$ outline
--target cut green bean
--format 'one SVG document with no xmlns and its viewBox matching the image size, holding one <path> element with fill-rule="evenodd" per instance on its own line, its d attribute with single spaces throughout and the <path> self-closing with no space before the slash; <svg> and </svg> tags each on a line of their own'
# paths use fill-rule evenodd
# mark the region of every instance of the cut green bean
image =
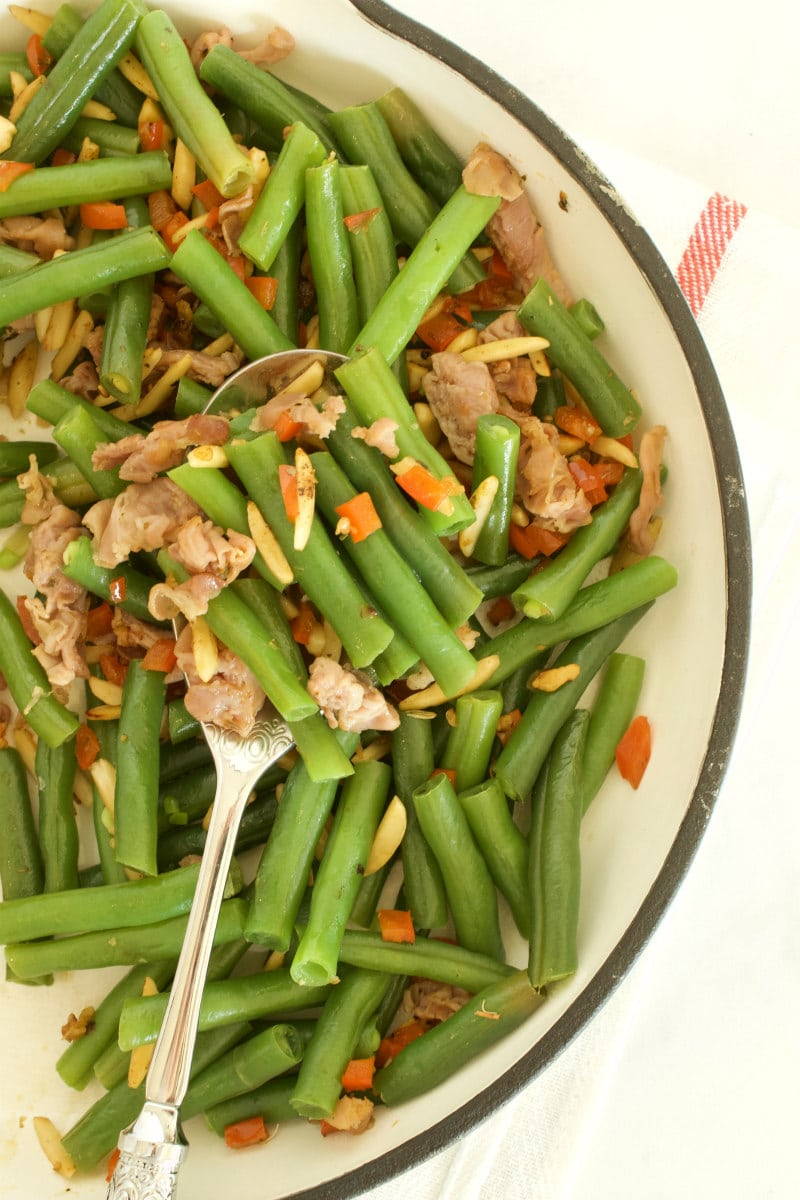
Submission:
<svg viewBox="0 0 800 1200">
<path fill-rule="evenodd" d="M 27 775 L 18 751 L 13 747 L 0 747 L 0 824 L 3 834 L 0 844 L 0 882 L 4 901 L 35 895 L 44 890 L 45 878 L 44 867 L 32 807 Z"/>
<path fill-rule="evenodd" d="M 222 1137 L 226 1127 L 251 1117 L 261 1116 L 267 1124 L 280 1123 L 293 1119 L 299 1119 L 290 1102 L 296 1081 L 294 1077 L 274 1079 L 251 1091 L 215 1105 L 210 1106 L 205 1112 L 205 1120 L 210 1130 Z"/>
<path fill-rule="evenodd" d="M 594 509 L 591 523 L 576 530 L 565 547 L 540 570 L 532 574 L 513 594 L 512 599 L 516 607 L 523 610 L 526 616 L 549 621 L 561 617 L 594 566 L 611 552 L 625 529 L 632 513 L 638 502 L 642 480 L 639 469 L 626 468 L 625 472 L 608 499 Z"/>
<path fill-rule="evenodd" d="M 596 308 L 587 298 L 581 298 L 569 306 L 569 313 L 578 324 L 585 335 L 592 340 L 605 331 L 605 325 Z"/>
<path fill-rule="evenodd" d="M 53 426 L 74 409 L 79 408 L 88 411 L 103 431 L 107 439 L 113 441 L 140 431 L 137 427 L 115 416 L 106 409 L 95 405 L 50 379 L 43 379 L 36 383 L 30 391 L 26 403 L 27 409 Z"/>
<path fill-rule="evenodd" d="M 479 690 L 457 698 L 455 705 L 455 725 L 451 727 L 445 749 L 438 765 L 455 773 L 455 787 L 458 792 L 471 788 L 479 783 L 486 777 L 497 731 L 497 723 L 501 715 L 503 705 L 501 693 L 493 690 Z"/>
<path fill-rule="evenodd" d="M 642 686 L 645 664 L 642 658 L 630 654 L 614 653 L 609 659 L 604 670 L 599 689 L 592 707 L 583 758 L 583 809 L 584 813 L 596 795 L 615 759 L 615 749 L 634 716 Z"/>
<path fill-rule="evenodd" d="M 43 937 L 147 924 L 188 912 L 194 892 L 199 867 L 195 864 L 156 877 L 144 878 L 107 886 L 102 889 L 74 889 L 6 901 L 0 904 L 0 943 L 7 944 Z M 238 893 L 242 885 L 241 869 L 234 859 L 226 886 L 225 898 Z"/>
<path fill-rule="evenodd" d="M 319 343 L 322 349 L 345 354 L 355 338 L 360 326 L 351 252 L 344 220 L 340 179 L 340 163 L 332 158 L 321 165 L 307 168 L 305 175 L 305 202 L 307 246 L 314 281 L 319 321 Z"/>
<path fill-rule="evenodd" d="M 530 900 L 528 880 L 528 850 L 526 841 L 510 814 L 507 800 L 498 782 L 493 779 L 488 779 L 458 793 L 459 801 L 465 813 L 474 837 L 482 853 L 497 888 L 507 901 L 518 929 L 522 936 L 528 938 L 530 930 Z"/>
<path fill-rule="evenodd" d="M 469 565 L 466 569 L 467 576 L 481 592 L 484 599 L 490 599 L 511 594 L 529 576 L 534 563 L 518 555 L 512 554 L 499 566 Z"/>
<path fill-rule="evenodd" d="M 17 161 L 40 163 L 59 145 L 64 135 L 73 125 L 100 82 L 110 74 L 130 47 L 144 8 L 137 0 L 103 0 L 102 4 L 88 17 L 46 77 L 46 85 L 36 91 L 16 122 L 17 127 L 10 152 Z"/>
<path fill-rule="evenodd" d="M 2 51 L 0 55 L 0 98 L 9 99 L 13 97 L 13 90 L 11 85 L 10 76 L 12 72 L 22 75 L 26 82 L 31 82 L 33 74 L 25 53 L 21 51 Z"/>
<path fill-rule="evenodd" d="M 73 790 L 77 766 L 74 738 L 52 748 L 41 738 L 36 745 L 35 765 L 39 794 L 39 838 L 44 869 L 44 892 L 57 892 L 78 887 L 78 866 L 79 840 Z M 34 975 L 46 974 L 46 971 L 35 971 Z"/>
<path fill-rule="evenodd" d="M 371 608 L 331 543 L 320 519 L 315 517 L 308 541 L 301 551 L 294 550 L 294 527 L 286 515 L 279 482 L 279 465 L 287 460 L 282 446 L 274 433 L 265 433 L 251 441 L 228 445 L 228 455 L 234 469 L 276 536 L 297 581 L 309 597 L 325 614 L 342 642 L 353 666 L 365 667 L 387 646 L 392 636 L 392 630 Z"/>
<path fill-rule="evenodd" d="M 295 1066 L 302 1060 L 304 1049 L 303 1041 L 291 1024 L 275 1024 L 241 1042 L 195 1077 L 181 1107 L 182 1119 L 189 1119 L 207 1108 L 258 1087 Z"/>
<path fill-rule="evenodd" d="M 69 543 L 64 555 L 63 569 L 67 576 L 85 587 L 94 595 L 107 602 L 112 602 L 112 581 L 120 578 L 124 580 L 125 595 L 123 600 L 113 600 L 114 604 L 142 620 L 155 624 L 148 610 L 148 600 L 150 589 L 157 580 L 127 563 L 121 563 L 112 568 L 100 567 L 93 558 L 91 538 L 82 536 Z"/>
<path fill-rule="evenodd" d="M 367 164 L 343 166 L 340 173 L 343 205 L 347 226 L 357 292 L 359 319 L 362 326 L 366 323 L 386 289 L 398 273 L 397 250 L 390 222 L 371 169 Z M 396 360 L 396 364 L 403 361 L 402 356 Z"/>
<path fill-rule="evenodd" d="M 278 806 L 274 790 L 267 790 L 248 803 L 239 826 L 233 853 L 239 854 L 256 846 L 262 846 L 269 836 L 273 826 Z M 185 826 L 178 826 L 159 836 L 158 851 L 158 863 L 160 872 L 173 869 L 189 855 L 203 855 L 208 834 L 201 823 Z"/>
<path fill-rule="evenodd" d="M 140 141 L 138 129 L 134 126 L 125 125 L 118 122 L 89 117 L 80 117 L 75 123 L 69 133 L 62 141 L 61 146 L 79 156 L 85 138 L 97 146 L 101 157 L 112 157 L 138 154 L 140 149 Z"/>
<path fill-rule="evenodd" d="M 279 251 L 303 207 L 305 200 L 305 172 L 307 168 L 322 165 L 328 152 L 314 132 L 300 121 L 291 126 L 277 159 L 239 237 L 239 249 L 268 274 Z"/>
<path fill-rule="evenodd" d="M 172 259 L 171 268 L 208 306 L 223 323 L 249 358 L 254 359 L 293 348 L 292 344 L 253 295 L 199 230 L 192 229 L 182 240 Z"/>
<path fill-rule="evenodd" d="M 179 381 L 176 393 L 174 414 L 176 418 L 183 419 L 191 415 L 201 413 L 206 411 L 213 394 L 212 390 L 185 374 Z"/>
<path fill-rule="evenodd" d="M 577 938 L 581 877 L 579 836 L 583 810 L 582 761 L 589 715 L 588 710 L 578 709 L 572 712 L 556 735 L 535 788 L 532 804 L 529 861 L 531 909 L 531 925 L 528 974 L 532 986 L 538 989 L 574 973 L 578 960 Z"/>
<path fill-rule="evenodd" d="M 114 814 L 115 846 L 117 860 L 129 868 L 151 876 L 157 875 L 158 759 L 160 731 L 166 694 L 165 672 L 145 669 L 139 660 L 131 660 L 126 673 L 120 713 Z"/>
<path fill-rule="evenodd" d="M 104 330 L 99 376 L 102 386 L 121 403 L 134 404 L 139 400 L 141 392 L 143 358 L 146 345 L 154 287 L 154 276 L 149 274 L 122 281 L 111 291 Z M 129 225 L 138 228 L 150 222 L 146 203 L 138 198 L 127 199 L 125 207 Z"/>
<path fill-rule="evenodd" d="M 342 1076 L 353 1054 L 363 1025 L 378 1006 L 389 985 L 390 977 L 383 973 L 360 969 L 348 973 L 329 994 L 317 1023 L 317 1027 L 306 1049 L 291 1100 L 292 1107 L 301 1116 L 311 1119 L 322 1119 L 332 1114 L 342 1089 Z"/>
<path fill-rule="evenodd" d="M 254 182 L 254 165 L 234 140 L 220 112 L 200 83 L 186 45 L 167 13 L 162 10 L 153 10 L 142 18 L 136 31 L 136 48 L 157 91 L 169 123 L 223 196 L 230 197 L 237 195 Z"/>
<path fill-rule="evenodd" d="M 117 862 L 112 837 L 113 818 L 97 785 L 94 773 L 90 771 L 92 782 L 92 813 L 101 877 L 99 882 L 107 884 L 123 882 L 126 878 L 124 866 Z M 86 723 L 98 739 L 99 751 L 97 762 L 104 760 L 116 771 L 118 728 L 118 720 L 91 720 Z"/>
<path fill-rule="evenodd" d="M 556 734 L 584 691 L 610 654 L 617 650 L 621 642 L 653 604 L 647 604 L 591 632 L 569 642 L 554 663 L 554 668 L 577 665 L 578 675 L 552 692 L 535 691 L 523 714 L 495 764 L 495 776 L 509 799 L 518 802 L 524 800 L 530 792 Z"/>
<path fill-rule="evenodd" d="M 384 941 L 379 934 L 348 929 L 343 938 L 340 953 L 340 962 L 356 967 L 396 975 L 400 974 L 435 980 L 474 993 L 481 990 L 490 983 L 512 973 L 514 969 L 490 957 L 465 948 L 465 947 L 418 935 L 413 943 L 402 944 Z"/>
<path fill-rule="evenodd" d="M 93 98 L 109 107 L 116 115 L 118 120 L 128 126 L 136 126 L 143 96 L 116 68 L 97 83 L 93 93 Z M 68 2 L 59 6 L 49 27 L 42 37 L 43 46 L 56 60 L 64 55 L 83 23 L 83 18 Z"/>
<path fill-rule="evenodd" d="M 448 913 L 447 901 L 442 874 L 435 856 L 423 835 L 412 799 L 412 792 L 432 775 L 435 765 L 433 737 L 431 722 L 417 717 L 412 713 L 400 711 L 398 728 L 392 733 L 392 760 L 395 791 L 405 805 L 407 824 L 401 846 L 405 896 L 417 927 L 430 929 L 446 925 Z"/>
<path fill-rule="evenodd" d="M 75 735 L 79 723 L 78 718 L 54 696 L 44 669 L 32 653 L 32 646 L 26 635 L 16 609 L 4 592 L 0 591 L 0 672 L 5 680 L 17 709 L 22 713 L 35 733 L 52 749 Z"/>
<path fill-rule="evenodd" d="M 470 999 L 459 1011 L 412 1042 L 390 1063 L 376 1074 L 374 1088 L 385 1104 L 394 1106 L 412 1099 L 450 1078 L 463 1065 L 520 1026 L 542 1002 L 539 993 L 531 987 L 525 972 L 520 971 L 489 985 Z"/>
<path fill-rule="evenodd" d="M 94 450 L 108 440 L 105 433 L 89 409 L 76 406 L 55 425 L 53 431 L 54 439 L 76 465 L 99 498 L 114 498 L 123 492 L 128 485 L 120 479 L 119 467 L 105 469 L 93 467 L 92 458 Z"/>
<path fill-rule="evenodd" d="M 379 761 L 362 761 L 354 764 L 354 774 L 345 782 L 312 891 L 308 920 L 291 965 L 291 977 L 298 983 L 315 986 L 331 982 L 337 977 L 338 948 L 353 905 L 379 820 L 386 804 L 391 777 L 389 765 Z"/>
<path fill-rule="evenodd" d="M 545 279 L 540 278 L 528 294 L 518 312 L 519 321 L 529 333 L 547 338 L 549 345 L 547 353 L 550 362 L 559 369 L 576 388 L 606 435 L 619 438 L 633 431 L 641 415 L 640 405 L 575 319 L 558 299 Z"/>
<path fill-rule="evenodd" d="M 446 694 L 455 694 L 467 686 L 475 674 L 476 664 L 471 654 L 449 626 L 385 531 L 381 527 L 359 542 L 348 536 L 342 537 L 342 547 L 350 557 L 380 609 L 394 628 L 401 633 L 431 672 Z M 337 529 L 338 509 L 356 496 L 356 490 L 330 453 L 318 452 L 310 456 L 317 480 L 316 498 L 320 509 L 331 528 Z"/>
<path fill-rule="evenodd" d="M 0 327 L 47 306 L 71 299 L 80 294 L 90 280 L 100 287 L 112 285 L 124 279 L 161 269 L 169 265 L 170 256 L 165 244 L 151 227 L 129 231 L 82 249 L 56 257 L 4 281 L 0 304 Z"/>
<path fill-rule="evenodd" d="M 275 257 L 271 267 L 271 275 L 277 282 L 277 290 L 271 313 L 272 318 L 285 337 L 294 345 L 299 344 L 300 276 L 304 232 L 302 218 L 298 218 L 288 231 Z"/>
<path fill-rule="evenodd" d="M 314 783 L 304 762 L 301 758 L 292 768 L 285 782 L 273 829 L 262 854 L 256 874 L 250 912 L 245 928 L 245 935 L 252 942 L 280 951 L 288 950 L 297 916 L 306 888 L 316 849 L 336 797 L 339 782 L 335 779 L 322 783 Z M 340 731 L 335 735 L 344 753 L 348 756 L 354 752 L 358 743 L 358 735 Z"/>
<path fill-rule="evenodd" d="M 412 798 L 423 833 L 435 855 L 441 869 L 458 942 L 466 948 L 502 961 L 505 957 L 499 922 L 496 891 L 486 864 L 475 842 L 453 786 L 446 774 L 438 773 L 414 790 Z"/>
<path fill-rule="evenodd" d="M 288 968 L 280 968 L 276 970 L 207 983 L 200 1006 L 200 1031 L 208 1030 L 246 1020 L 261 1020 L 275 1015 L 311 1009 L 324 1002 L 331 989 L 326 986 L 301 986 L 291 979 Z M 139 1045 L 155 1041 L 159 1032 L 167 1000 L 166 996 L 131 998 L 124 1005 L 119 1028 L 119 1044 L 121 1049 L 130 1050 Z"/>
<path fill-rule="evenodd" d="M 171 172 L 168 157 L 162 151 L 152 151 L 132 156 L 114 156 L 53 167 L 41 167 L 19 176 L 12 187 L 0 194 L 0 217 L 33 214 L 44 209 L 98 201 L 117 200 L 170 186 Z M 83 281 L 92 279 L 88 268 Z M 86 287 L 85 281 L 76 290 L 74 294 Z M 118 239 L 106 238 L 103 243 Z M 162 243 L 162 252 L 167 253 Z"/>
<path fill-rule="evenodd" d="M 477 539 L 473 553 L 474 560 L 493 566 L 501 566 L 508 559 L 509 530 L 516 483 L 516 476 L 520 439 L 520 427 L 509 418 L 499 414 L 483 414 L 477 423 L 472 482 L 473 491 L 488 475 L 498 479 L 497 492 Z"/>
<path fill-rule="evenodd" d="M 462 162 L 452 149 L 436 131 L 414 101 L 400 87 L 394 87 L 379 97 L 376 103 L 388 126 L 405 164 L 418 183 L 442 206 L 462 183 Z"/>
<path fill-rule="evenodd" d="M 49 442 L 30 440 L 0 442 L 0 477 L 15 476 L 28 470 L 30 457 L 34 456 L 40 468 L 53 461 L 58 455 L 58 447 Z"/>
</svg>

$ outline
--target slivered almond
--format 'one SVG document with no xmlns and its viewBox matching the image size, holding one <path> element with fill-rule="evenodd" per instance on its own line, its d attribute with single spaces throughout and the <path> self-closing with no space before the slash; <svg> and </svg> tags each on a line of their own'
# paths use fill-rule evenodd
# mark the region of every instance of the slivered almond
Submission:
<svg viewBox="0 0 800 1200">
<path fill-rule="evenodd" d="M 463 353 L 471 349 L 477 345 L 478 331 L 473 327 L 468 327 L 460 332 L 447 346 L 448 352 L 457 353 Z"/>
<path fill-rule="evenodd" d="M 116 705 L 102 704 L 87 710 L 86 715 L 87 719 L 94 720 L 115 720 L 119 718 L 121 711 L 121 705 Z"/>
<path fill-rule="evenodd" d="M 192 189 L 196 181 L 196 159 L 185 143 L 178 137 L 175 142 L 173 164 L 171 191 L 172 198 L 179 208 L 186 210 L 190 208 L 193 197 Z"/>
<path fill-rule="evenodd" d="M 142 1083 L 146 1076 L 155 1048 L 155 1043 L 151 1042 L 135 1047 L 131 1052 L 128 1070 L 128 1086 L 134 1090 Z M 143 998 L 158 995 L 158 988 L 153 979 L 149 976 L 144 979 L 141 993 Z"/>
<path fill-rule="evenodd" d="M 476 361 L 491 363 L 531 354 L 546 350 L 549 346 L 549 341 L 543 337 L 527 336 L 526 337 L 506 338 L 480 344 L 462 352 L 462 357 L 471 362 Z"/>
<path fill-rule="evenodd" d="M 51 378 L 57 382 L 65 375 L 85 343 L 85 339 L 94 327 L 94 322 L 90 312 L 80 308 L 61 347 L 53 359 L 51 366 Z"/>
<path fill-rule="evenodd" d="M 633 468 L 638 467 L 638 461 L 634 452 L 618 440 L 601 434 L 596 438 L 592 444 L 593 451 L 602 457 L 621 462 L 625 466 Z"/>
<path fill-rule="evenodd" d="M 441 429 L 432 409 L 428 403 L 416 402 L 413 407 L 415 416 L 420 428 L 426 439 L 431 445 L 436 446 L 441 438 Z"/>
<path fill-rule="evenodd" d="M 159 97 L 157 90 L 141 61 L 131 52 L 127 52 L 118 64 L 118 69 L 133 86 L 144 95 L 154 101 L 158 101 Z"/>
<path fill-rule="evenodd" d="M 264 518 L 256 504 L 252 500 L 247 502 L 247 513 L 248 527 L 256 547 L 268 568 L 280 583 L 287 585 L 293 581 L 294 574 L 274 533 Z"/>
<path fill-rule="evenodd" d="M 120 705 L 122 701 L 122 688 L 119 684 L 113 683 L 101 677 L 95 676 L 89 676 L 88 683 L 89 688 L 93 695 L 104 704 L 109 705 Z"/>
<path fill-rule="evenodd" d="M 487 520 L 499 488 L 499 478 L 494 475 L 487 475 L 470 494 L 470 502 L 475 514 L 475 521 L 469 526 L 459 532 L 458 537 L 459 548 L 465 557 L 471 556 Z"/>
<path fill-rule="evenodd" d="M 223 446 L 219 445 L 200 445 L 191 449 L 187 456 L 187 462 L 192 466 L 198 468 L 213 467 L 223 469 L 229 465 L 228 457 Z"/>
<path fill-rule="evenodd" d="M 43 37 L 52 23 L 52 17 L 38 10 L 17 5 L 8 5 L 8 13 L 34 33 Z"/>
<path fill-rule="evenodd" d="M 81 112 L 81 116 L 112 122 L 117 120 L 116 113 L 108 106 L 95 100 L 91 99 L 85 103 Z"/>
<path fill-rule="evenodd" d="M 549 693 L 555 692 L 565 684 L 579 677 L 580 667 L 576 662 L 559 667 L 551 668 L 538 673 L 530 682 L 530 687 L 536 690 Z"/>
<path fill-rule="evenodd" d="M 70 1178 L 76 1173 L 76 1165 L 64 1147 L 60 1136 L 51 1118 L 36 1115 L 33 1119 L 33 1126 L 41 1148 L 56 1172 L 64 1178 Z"/>
<path fill-rule="evenodd" d="M 36 370 L 38 355 L 38 343 L 34 340 L 27 343 L 14 358 L 9 369 L 7 404 L 12 416 L 18 419 L 23 415 L 28 395 L 33 385 Z"/>
<path fill-rule="evenodd" d="M 394 795 L 386 809 L 376 831 L 364 870 L 364 876 L 370 876 L 382 868 L 392 857 L 400 845 L 406 830 L 407 816 L 405 807 L 399 796 Z"/>
<path fill-rule="evenodd" d="M 204 617 L 198 616 L 191 621 L 192 650 L 196 669 L 201 681 L 205 683 L 209 682 L 217 672 L 218 666 L 219 653 L 217 640 Z"/>
<path fill-rule="evenodd" d="M 298 446 L 295 452 L 295 462 L 298 511 L 294 525 L 293 544 L 295 550 L 301 551 L 305 548 L 312 529 L 315 509 L 316 478 L 311 460 L 305 450 Z"/>
<path fill-rule="evenodd" d="M 447 697 L 437 683 L 409 696 L 399 703 L 399 708 L 404 711 L 411 711 L 433 707 L 446 701 L 474 691 L 480 688 L 489 680 L 496 670 L 500 660 L 498 655 L 489 655 L 478 661 L 474 675 L 467 686 Z"/>
<path fill-rule="evenodd" d="M 106 810 L 113 814 L 114 808 L 116 781 L 116 768 L 108 759 L 98 758 L 89 766 L 89 774 L 94 785 Z"/>
</svg>

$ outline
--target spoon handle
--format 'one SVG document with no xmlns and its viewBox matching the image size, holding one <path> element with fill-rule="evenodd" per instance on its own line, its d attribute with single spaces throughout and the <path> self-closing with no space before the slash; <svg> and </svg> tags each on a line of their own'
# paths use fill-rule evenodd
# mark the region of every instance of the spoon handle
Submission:
<svg viewBox="0 0 800 1200">
<path fill-rule="evenodd" d="M 182 1138 L 176 1107 L 159 1105 L 147 1101 L 134 1124 L 119 1136 L 119 1156 L 107 1191 L 107 1200 L 175 1200 L 177 1193 L 178 1171 L 187 1148 Z"/>
</svg>

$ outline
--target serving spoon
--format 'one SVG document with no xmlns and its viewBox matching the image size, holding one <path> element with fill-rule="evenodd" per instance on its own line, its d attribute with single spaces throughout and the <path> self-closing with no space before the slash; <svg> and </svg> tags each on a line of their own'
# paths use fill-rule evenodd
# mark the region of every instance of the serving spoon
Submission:
<svg viewBox="0 0 800 1200">
<path fill-rule="evenodd" d="M 288 726 L 268 701 L 262 708 L 249 735 L 240 735 L 207 722 L 201 723 L 216 769 L 216 790 L 198 880 L 185 935 L 161 1028 L 146 1078 L 144 1106 L 134 1123 L 120 1133 L 118 1158 L 107 1192 L 107 1200 L 173 1200 L 177 1193 L 178 1171 L 188 1147 L 180 1125 L 180 1106 L 187 1091 L 204 984 L 216 926 L 240 821 L 249 795 L 260 776 L 295 744 Z M 346 360 L 342 355 L 322 351 L 292 350 L 257 359 L 229 377 L 212 396 L 204 412 L 217 412 L 248 409 L 291 387 L 291 383 L 316 362 L 323 367 L 322 387 L 329 388 L 332 370 Z"/>
</svg>

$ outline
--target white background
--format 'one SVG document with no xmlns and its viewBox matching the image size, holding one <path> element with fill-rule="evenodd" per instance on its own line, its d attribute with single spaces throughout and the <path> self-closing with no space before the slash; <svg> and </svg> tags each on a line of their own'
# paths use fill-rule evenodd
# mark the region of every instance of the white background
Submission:
<svg viewBox="0 0 800 1200">
<path fill-rule="evenodd" d="M 397 0 L 394 6 L 469 50 L 536 101 L 590 155 L 637 211 L 639 195 L 649 203 L 642 220 L 674 268 L 677 258 L 665 235 L 670 222 L 642 180 L 651 168 L 667 168 L 710 193 L 720 191 L 746 204 L 773 251 L 753 274 L 760 286 L 731 300 L 742 313 L 741 337 L 746 343 L 754 319 L 762 333 L 748 354 L 719 355 L 717 364 L 742 452 L 754 534 L 755 614 L 750 670 L 739 739 L 713 819 L 683 887 L 630 975 L 589 1026 L 516 1103 L 435 1160 L 375 1192 L 376 1200 L 395 1196 L 551 1200 L 786 1200 L 800 1195 L 797 1147 L 800 963 L 800 825 L 795 767 L 798 655 L 798 502 L 779 434 L 769 455 L 770 430 L 795 421 L 798 390 L 794 353 L 797 274 L 788 262 L 800 263 L 800 92 L 798 7 L 787 0 L 768 0 L 753 6 L 686 0 L 653 7 L 639 0 L 564 0 L 546 5 L 524 0 Z"/>
</svg>

